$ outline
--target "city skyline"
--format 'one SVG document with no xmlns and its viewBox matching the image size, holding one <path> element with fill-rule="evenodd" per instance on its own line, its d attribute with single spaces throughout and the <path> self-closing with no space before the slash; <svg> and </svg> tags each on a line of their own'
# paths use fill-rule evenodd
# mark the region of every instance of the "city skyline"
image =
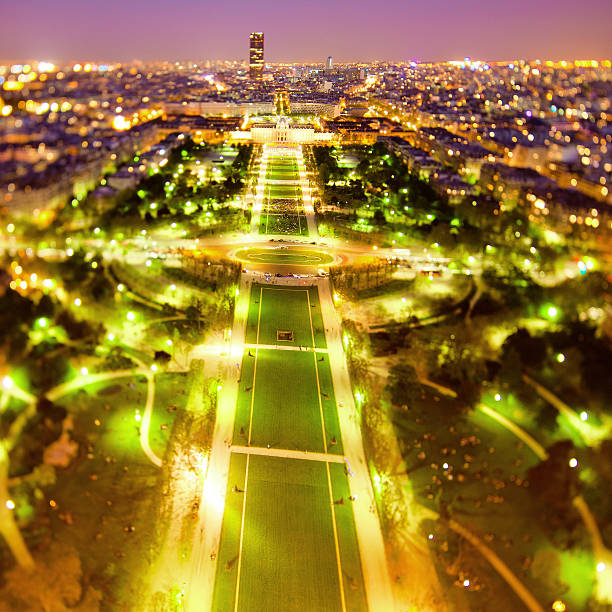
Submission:
<svg viewBox="0 0 612 612">
<path fill-rule="evenodd" d="M 0 46 L 0 57 L 4 60 L 42 59 L 61 62 L 84 59 L 95 61 L 233 59 L 246 60 L 249 56 L 244 36 L 253 31 L 265 31 L 267 46 L 266 59 L 270 62 L 322 62 L 331 54 L 337 62 L 364 61 L 438 61 L 460 59 L 467 56 L 490 61 L 502 61 L 523 58 L 530 59 L 609 58 L 612 54 L 612 44 L 606 30 L 612 18 L 612 6 L 603 0 L 591 0 L 582 10 L 589 19 L 577 20 L 567 0 L 555 5 L 544 3 L 534 7 L 524 0 L 483 10 L 475 3 L 458 6 L 445 0 L 434 11 L 391 3 L 372 11 L 366 3 L 353 4 L 349 13 L 339 4 L 329 6 L 320 2 L 309 5 L 308 12 L 292 13 L 290 21 L 285 7 L 275 0 L 256 6 L 241 3 L 235 8 L 215 7 L 214 15 L 186 0 L 167 6 L 157 0 L 146 3 L 139 1 L 118 7 L 111 5 L 103 12 L 93 5 L 84 7 L 74 0 L 66 0 L 52 8 L 39 0 L 15 7 L 4 17 L 5 29 Z"/>
</svg>

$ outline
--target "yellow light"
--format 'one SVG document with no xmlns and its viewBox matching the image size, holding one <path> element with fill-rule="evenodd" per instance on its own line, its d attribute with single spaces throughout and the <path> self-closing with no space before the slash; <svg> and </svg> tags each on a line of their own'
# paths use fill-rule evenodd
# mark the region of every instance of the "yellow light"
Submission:
<svg viewBox="0 0 612 612">
<path fill-rule="evenodd" d="M 113 127 L 115 130 L 122 131 L 130 129 L 131 125 L 130 121 L 126 119 L 121 115 L 116 115 L 113 120 Z"/>
<path fill-rule="evenodd" d="M 0 114 L 5 117 L 9 116 L 12 112 L 13 109 L 11 105 L 3 105 L 1 109 Z"/>
<path fill-rule="evenodd" d="M 7 91 L 18 91 L 23 89 L 24 85 L 22 82 L 11 80 L 3 82 L 3 89 Z"/>
<path fill-rule="evenodd" d="M 565 612 L 566 608 L 566 605 L 560 600 L 556 600 L 552 605 L 552 609 L 556 612 Z"/>
</svg>

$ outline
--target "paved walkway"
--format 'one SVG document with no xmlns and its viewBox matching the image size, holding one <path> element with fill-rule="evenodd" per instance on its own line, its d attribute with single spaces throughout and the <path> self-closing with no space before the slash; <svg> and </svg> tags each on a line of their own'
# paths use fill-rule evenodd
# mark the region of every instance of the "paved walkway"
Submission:
<svg viewBox="0 0 612 612">
<path fill-rule="evenodd" d="M 250 276 L 242 273 L 238 299 L 236 303 L 229 352 L 226 356 L 215 358 L 221 373 L 222 384 L 219 392 L 215 428 L 205 476 L 192 547 L 190 577 L 185 587 L 184 612 L 199 612 L 211 610 L 217 563 L 216 555 L 220 542 L 231 451 L 226 441 L 232 439 L 237 398 L 239 369 L 234 365 L 241 362 L 244 349 L 244 342 L 249 302 Z"/>
<path fill-rule="evenodd" d="M 65 383 L 59 385 L 47 392 L 46 397 L 51 401 L 56 401 L 61 397 L 71 392 L 88 385 L 120 378 L 141 375 L 145 376 L 147 380 L 147 397 L 144 411 L 139 429 L 139 437 L 141 446 L 144 452 L 152 463 L 159 467 L 162 465 L 162 459 L 156 455 L 150 446 L 149 439 L 149 435 L 152 413 L 154 405 L 155 387 L 154 373 L 148 368 L 140 366 L 140 368 L 127 370 L 120 370 L 105 372 L 94 374 L 79 375 L 73 379 Z"/>
<path fill-rule="evenodd" d="M 328 349 L 315 347 L 315 348 L 307 346 L 292 346 L 265 344 L 246 344 L 243 346 L 247 349 L 269 349 L 278 350 L 301 351 L 314 351 L 318 353 L 329 353 Z"/>
<path fill-rule="evenodd" d="M 279 449 L 268 447 L 260 447 L 233 445 L 230 448 L 231 452 L 250 455 L 254 454 L 274 457 L 306 460 L 333 463 L 344 463 L 346 458 L 342 455 L 337 455 L 326 453 L 313 452 L 284 449 Z"/>
</svg>

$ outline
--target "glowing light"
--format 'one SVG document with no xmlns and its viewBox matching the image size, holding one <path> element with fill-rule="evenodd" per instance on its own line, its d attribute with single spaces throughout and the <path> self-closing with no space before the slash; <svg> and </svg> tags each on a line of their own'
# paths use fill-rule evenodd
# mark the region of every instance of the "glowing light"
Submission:
<svg viewBox="0 0 612 612">
<path fill-rule="evenodd" d="M 500 394 L 495 394 L 494 398 L 497 402 L 501 401 L 502 397 Z"/>
<path fill-rule="evenodd" d="M 88 369 L 86 367 L 82 367 L 80 370 L 81 375 L 86 376 L 89 374 Z"/>
<path fill-rule="evenodd" d="M 130 311 L 129 311 L 126 316 L 126 317 L 129 321 L 133 321 L 135 320 L 135 316 L 134 312 Z"/>
<path fill-rule="evenodd" d="M 37 320 L 37 324 L 40 328 L 44 328 L 47 326 L 48 322 L 46 318 L 45 318 L 42 317 Z"/>
<path fill-rule="evenodd" d="M 466 578 L 463 582 L 463 586 L 467 588 L 470 586 L 470 581 L 467 579 Z"/>
<path fill-rule="evenodd" d="M 601 573 L 604 572 L 606 568 L 606 564 L 603 562 L 598 562 L 596 568 L 597 572 Z"/>
<path fill-rule="evenodd" d="M 10 376 L 4 376 L 2 380 L 2 385 L 4 389 L 9 390 L 13 388 L 14 384 L 14 382 Z"/>
<path fill-rule="evenodd" d="M 588 414 L 586 411 L 582 411 L 580 414 L 580 419 L 584 422 L 586 422 L 588 419 Z"/>
<path fill-rule="evenodd" d="M 560 600 L 557 600 L 553 602 L 552 606 L 552 610 L 555 612 L 565 612 L 566 608 L 566 606 L 564 602 Z"/>
<path fill-rule="evenodd" d="M 578 463 L 577 459 L 573 457 L 569 460 L 569 465 L 572 469 L 573 468 L 577 467 Z"/>
<path fill-rule="evenodd" d="M 112 342 L 113 341 L 115 340 L 115 335 L 112 333 L 108 333 L 107 335 L 107 339 Z"/>
<path fill-rule="evenodd" d="M 137 422 L 140 422 L 142 420 L 142 416 L 137 412 L 134 417 Z"/>
<path fill-rule="evenodd" d="M 12 510 L 15 508 L 15 505 L 13 501 L 9 499 L 10 500 L 7 500 L 5 504 L 7 509 Z"/>
<path fill-rule="evenodd" d="M 549 317 L 554 318 L 558 315 L 558 310 L 555 306 L 551 306 L 547 309 L 547 313 Z"/>
<path fill-rule="evenodd" d="M 563 353 L 559 353 L 556 358 L 559 363 L 563 363 L 565 360 L 565 356 Z"/>
<path fill-rule="evenodd" d="M 78 307 L 81 306 L 82 302 L 80 298 L 75 298 L 73 304 Z"/>
<path fill-rule="evenodd" d="M 113 119 L 112 127 L 116 130 L 121 131 L 129 130 L 131 126 L 131 122 L 121 115 L 116 115 Z"/>
</svg>

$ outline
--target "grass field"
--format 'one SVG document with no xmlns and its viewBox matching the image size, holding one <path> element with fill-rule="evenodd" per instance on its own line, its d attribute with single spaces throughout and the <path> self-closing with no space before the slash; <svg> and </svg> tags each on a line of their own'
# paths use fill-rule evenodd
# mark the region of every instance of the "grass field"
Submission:
<svg viewBox="0 0 612 612">
<path fill-rule="evenodd" d="M 296 185 L 267 185 L 265 191 L 265 197 L 270 198 L 295 199 L 301 198 L 301 188 Z"/>
<path fill-rule="evenodd" d="M 280 610 L 302 612 L 312 610 L 333 612 L 343 609 L 342 596 L 346 599 L 345 610 L 367 610 L 350 502 L 342 506 L 331 504 L 347 493 L 346 478 L 341 465 L 332 465 L 333 472 L 322 462 L 257 456 L 233 455 L 229 475 L 226 508 L 212 610 L 223 612 L 234 609 L 242 611 Z M 342 576 L 342 591 L 340 587 L 339 572 Z M 235 486 L 243 492 L 234 492 Z"/>
<path fill-rule="evenodd" d="M 276 344 L 276 329 L 293 330 L 294 342 L 284 344 L 308 346 L 310 350 L 245 349 L 239 385 L 233 445 L 252 448 L 252 454 L 232 453 L 231 458 L 213 601 L 214 611 L 249 611 L 280 610 L 289 612 L 367 610 L 367 606 L 350 492 L 344 463 L 320 461 L 306 453 L 304 459 L 261 455 L 257 447 L 319 452 L 342 455 L 343 451 L 328 354 L 311 350 L 313 345 L 321 349 L 326 346 L 317 288 L 254 285 L 251 292 L 247 326 L 247 344 Z"/>
<path fill-rule="evenodd" d="M 328 452 L 334 454 L 342 454 L 342 445 L 327 355 L 305 351 L 285 351 L 270 349 L 252 349 L 244 355 L 235 420 L 234 445 L 245 445 L 248 439 L 251 445 L 256 446 L 315 452 Z M 291 387 L 288 391 L 287 381 L 291 381 Z"/>
<path fill-rule="evenodd" d="M 288 344 L 294 346 L 305 346 L 312 347 L 314 337 L 314 346 L 318 348 L 327 348 L 326 344 L 317 287 L 284 287 L 252 284 L 247 323 L 246 340 L 247 344 L 277 344 L 276 330 L 290 330 L 294 332 L 294 343 L 288 343 L 278 342 L 278 344 Z"/>
</svg>

